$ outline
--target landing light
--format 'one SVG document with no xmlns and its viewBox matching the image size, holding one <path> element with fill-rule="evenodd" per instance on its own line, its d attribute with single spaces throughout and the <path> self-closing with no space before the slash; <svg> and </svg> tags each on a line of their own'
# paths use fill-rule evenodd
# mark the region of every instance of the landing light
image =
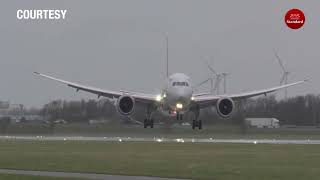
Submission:
<svg viewBox="0 0 320 180">
<path fill-rule="evenodd" d="M 191 100 L 193 101 L 195 99 L 192 95 Z"/>
<path fill-rule="evenodd" d="M 156 101 L 160 102 L 162 98 L 161 95 L 157 95 L 156 97 Z"/>
<path fill-rule="evenodd" d="M 184 106 L 180 103 L 177 103 L 176 106 L 177 109 L 182 109 L 183 107 Z"/>
</svg>

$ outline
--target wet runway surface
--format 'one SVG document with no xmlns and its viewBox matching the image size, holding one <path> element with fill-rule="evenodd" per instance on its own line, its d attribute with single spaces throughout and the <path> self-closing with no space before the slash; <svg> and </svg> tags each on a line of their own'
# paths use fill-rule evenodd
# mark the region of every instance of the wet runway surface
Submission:
<svg viewBox="0 0 320 180">
<path fill-rule="evenodd" d="M 14 174 L 27 175 L 41 176 L 54 177 L 58 177 L 77 178 L 89 179 L 100 180 L 181 180 L 183 179 L 165 178 L 156 177 L 136 176 L 130 176 L 110 175 L 101 174 L 87 173 L 76 173 L 62 172 L 42 171 L 19 170 L 4 169 L 0 169 L 0 173 Z"/>
<path fill-rule="evenodd" d="M 280 139 L 226 139 L 204 138 L 167 138 L 155 137 L 151 138 L 131 137 L 95 137 L 73 136 L 0 136 L 0 139 L 5 140 L 28 140 L 51 141 L 95 141 L 118 142 L 156 142 L 163 143 L 167 142 L 184 143 L 236 143 L 259 144 L 320 144 L 320 140 L 301 139 L 297 140 L 292 139 L 288 140 Z"/>
</svg>

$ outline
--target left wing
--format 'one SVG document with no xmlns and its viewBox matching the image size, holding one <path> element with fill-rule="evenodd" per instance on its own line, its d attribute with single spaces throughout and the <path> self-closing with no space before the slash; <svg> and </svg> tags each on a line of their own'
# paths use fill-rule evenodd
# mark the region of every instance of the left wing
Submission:
<svg viewBox="0 0 320 180">
<path fill-rule="evenodd" d="M 147 103 L 148 104 L 156 102 L 156 99 L 157 95 L 148 94 L 135 92 L 125 91 L 116 91 L 106 90 L 89 86 L 84 85 L 68 81 L 60 79 L 47 75 L 36 72 L 33 72 L 36 74 L 43 77 L 68 85 L 70 87 L 75 88 L 77 91 L 81 90 L 95 94 L 97 94 L 99 98 L 101 96 L 111 98 L 118 98 L 122 95 L 129 95 L 133 97 L 137 102 Z"/>
<path fill-rule="evenodd" d="M 216 95 L 200 96 L 196 96 L 193 98 L 193 102 L 197 104 L 202 108 L 209 106 L 215 105 L 218 100 L 222 97 L 226 97 L 230 98 L 235 101 L 252 97 L 257 96 L 264 94 L 266 95 L 266 94 L 274 92 L 278 90 L 292 86 L 306 82 L 308 80 L 303 80 L 305 81 L 299 81 L 294 83 L 278 86 L 271 88 L 253 91 L 243 93 L 228 95 Z"/>
</svg>

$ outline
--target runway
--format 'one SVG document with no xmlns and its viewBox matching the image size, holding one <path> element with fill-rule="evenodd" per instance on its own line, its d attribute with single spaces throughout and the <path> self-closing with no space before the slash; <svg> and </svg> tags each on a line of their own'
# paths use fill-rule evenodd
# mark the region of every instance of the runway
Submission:
<svg viewBox="0 0 320 180">
<path fill-rule="evenodd" d="M 204 138 L 171 138 L 153 137 L 149 138 L 133 137 L 96 137 L 74 136 L 0 136 L 0 140 L 24 140 L 47 141 L 95 141 L 114 142 L 118 142 L 122 143 L 129 142 L 153 142 L 164 143 L 168 142 L 173 143 L 235 143 L 258 144 L 320 144 L 320 140 L 301 139 L 297 140 L 292 139 L 288 140 L 280 139 L 226 139 Z"/>
<path fill-rule="evenodd" d="M 165 178 L 156 177 L 136 176 L 130 176 L 110 175 L 101 174 L 87 173 L 76 173 L 62 172 L 42 171 L 21 170 L 4 169 L 0 169 L 0 173 L 12 174 L 29 175 L 39 176 L 56 177 L 78 178 L 97 180 L 181 180 L 183 179 Z"/>
</svg>

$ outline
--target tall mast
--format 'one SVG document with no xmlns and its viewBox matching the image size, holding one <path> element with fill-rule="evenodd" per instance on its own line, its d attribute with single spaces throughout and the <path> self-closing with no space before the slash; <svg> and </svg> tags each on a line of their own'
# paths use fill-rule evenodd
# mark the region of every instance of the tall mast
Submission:
<svg viewBox="0 0 320 180">
<path fill-rule="evenodd" d="M 166 34 L 166 73 L 167 79 L 169 76 L 169 61 L 168 46 L 168 37 Z"/>
</svg>

